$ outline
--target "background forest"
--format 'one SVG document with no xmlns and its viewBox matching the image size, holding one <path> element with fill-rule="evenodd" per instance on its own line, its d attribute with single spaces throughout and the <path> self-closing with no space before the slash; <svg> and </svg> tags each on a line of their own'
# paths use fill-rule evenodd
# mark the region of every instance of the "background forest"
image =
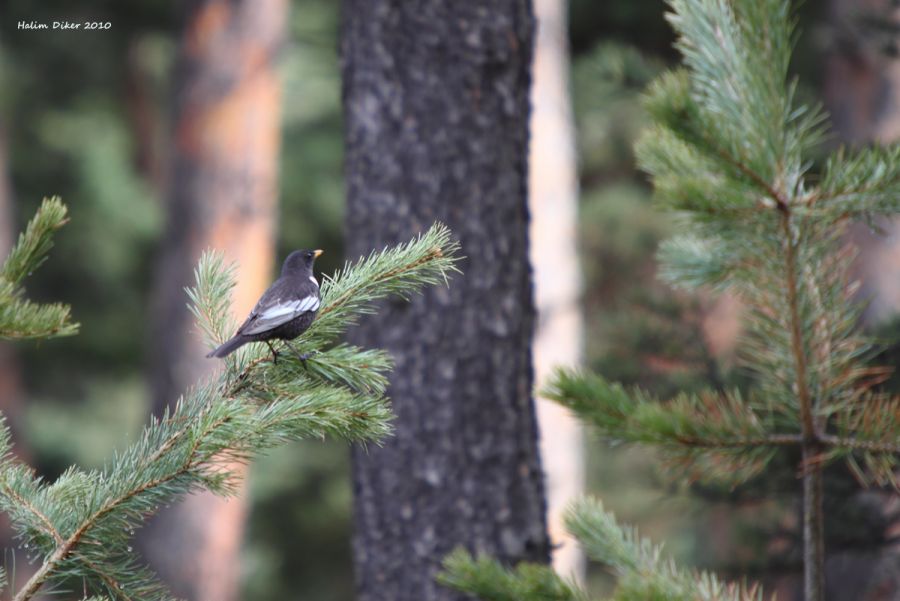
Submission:
<svg viewBox="0 0 900 601">
<path fill-rule="evenodd" d="M 75 226 L 58 236 L 53 257 L 29 282 L 30 297 L 67 301 L 82 329 L 78 336 L 44 343 L 0 347 L 0 409 L 11 419 L 18 451 L 52 479 L 72 463 L 95 467 L 137 433 L 169 382 L 157 364 L 161 331 L 180 327 L 156 307 L 167 248 L 166 226 L 179 208 L 166 200 L 173 102 L 180 81 L 176 72 L 181 16 L 172 3 L 147 0 L 125 3 L 10 0 L 0 11 L 0 247 L 5 249 L 45 195 L 63 194 Z M 632 144 L 647 120 L 636 100 L 649 81 L 677 59 L 662 0 L 572 0 L 567 9 L 571 99 L 577 136 L 579 201 L 578 241 L 583 278 L 581 304 L 585 321 L 584 364 L 612 380 L 637 385 L 660 395 L 706 387 L 721 388 L 749 376 L 733 368 L 735 342 L 739 328 L 735 301 L 678 294 L 656 279 L 654 255 L 658 241 L 672 232 L 668 217 L 650 207 L 650 182 L 635 167 Z M 733 491 L 696 484 L 670 484 L 648 451 L 609 449 L 589 438 L 586 453 L 587 484 L 622 521 L 637 524 L 682 563 L 760 579 L 773 587 L 787 586 L 798 573 L 795 500 L 781 481 L 754 482 Z M 262 601 L 300 598 L 316 601 L 350 600 L 354 594 L 349 536 L 351 503 L 350 457 L 343 443 L 309 441 L 279 449 L 253 466 L 249 480 L 249 511 L 241 554 L 243 598 Z M 291 0 L 276 72 L 282 81 L 276 256 L 297 248 L 326 248 L 319 265 L 325 273 L 341 266 L 343 255 L 343 149 L 338 55 L 339 3 L 327 0 Z M 824 103 L 835 123 L 834 145 L 900 137 L 900 68 L 894 3 L 887 0 L 805 2 L 798 11 L 800 32 L 793 71 L 800 76 L 802 97 Z M 882 552 L 896 537 L 896 507 L 877 491 L 841 493 L 828 518 L 847 526 L 829 531 L 842 571 L 861 578 L 841 583 L 850 596 L 867 575 L 897 573 L 897 558 Z M 858 268 L 868 298 L 867 324 L 890 344 L 895 336 L 891 318 L 900 304 L 897 241 L 876 242 L 862 230 L 856 234 L 863 251 Z M 18 30 L 12 25 L 22 18 L 51 21 L 61 16 L 112 22 L 109 31 L 67 35 Z M 598 590 L 609 585 L 604 570 L 592 568 L 587 577 Z M 856 490 L 837 475 L 831 485 L 839 492 Z M 899 355 L 889 347 L 884 362 Z"/>
</svg>

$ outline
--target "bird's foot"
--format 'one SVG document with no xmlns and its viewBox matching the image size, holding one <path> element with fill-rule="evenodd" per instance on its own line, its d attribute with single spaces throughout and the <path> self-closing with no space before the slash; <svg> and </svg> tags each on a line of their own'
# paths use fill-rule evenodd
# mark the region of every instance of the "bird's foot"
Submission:
<svg viewBox="0 0 900 601">
<path fill-rule="evenodd" d="M 277 361 L 278 355 L 277 351 L 274 348 L 269 341 L 265 341 L 270 350 L 272 354 L 272 359 L 273 365 L 277 365 Z"/>
<path fill-rule="evenodd" d="M 307 360 L 313 355 L 318 353 L 318 351 L 314 351 L 309 353 L 299 353 L 296 348 L 287 341 L 284 342 L 291 350 L 300 361 L 303 365 L 305 369 L 308 369 Z"/>
<path fill-rule="evenodd" d="M 298 359 L 299 358 L 303 361 L 305 366 L 306 359 L 307 360 L 314 356 L 321 354 L 321 351 L 317 350 L 314 350 L 307 353 L 303 353 L 302 355 L 298 355 Z"/>
</svg>

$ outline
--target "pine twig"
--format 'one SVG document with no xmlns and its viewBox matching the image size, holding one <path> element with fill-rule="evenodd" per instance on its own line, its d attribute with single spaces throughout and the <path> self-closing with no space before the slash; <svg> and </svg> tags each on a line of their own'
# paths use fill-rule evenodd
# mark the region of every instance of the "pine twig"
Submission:
<svg viewBox="0 0 900 601">
<path fill-rule="evenodd" d="M 134 563 L 127 543 L 129 532 L 163 503 L 202 487 L 222 495 L 232 492 L 234 475 L 224 462 L 247 462 L 264 450 L 287 441 L 330 434 L 357 441 L 375 440 L 389 433 L 391 415 L 384 394 L 391 362 L 385 353 L 341 344 L 322 350 L 322 357 L 335 357 L 335 364 L 299 371 L 289 362 L 260 369 L 261 358 L 243 353 L 212 381 L 193 391 L 177 403 L 171 415 L 150 422 L 140 439 L 103 471 L 86 473 L 71 469 L 50 487 L 27 477 L 23 466 L 9 456 L 8 428 L 0 430 L 0 500 L 27 541 L 44 553 L 44 562 L 13 596 L 13 601 L 30 601 L 45 584 L 72 573 L 90 578 L 115 599 L 159 601 L 170 597 L 151 574 Z M 339 334 L 356 316 L 367 311 L 374 300 L 393 294 L 407 295 L 445 279 L 455 268 L 457 245 L 451 241 L 449 230 L 439 225 L 410 243 L 378 253 L 347 268 L 328 283 L 324 297 L 329 322 L 317 333 L 313 327 L 300 340 L 305 344 L 325 345 Z M 233 273 L 217 255 L 205 254 L 196 271 L 198 284 L 189 293 L 201 330 L 211 339 L 222 335 L 227 329 L 228 297 L 233 286 Z"/>
</svg>

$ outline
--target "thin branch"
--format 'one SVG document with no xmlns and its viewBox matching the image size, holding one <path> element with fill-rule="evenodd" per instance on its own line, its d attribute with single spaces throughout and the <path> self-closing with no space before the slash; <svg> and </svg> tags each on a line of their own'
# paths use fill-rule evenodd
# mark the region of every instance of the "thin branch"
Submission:
<svg viewBox="0 0 900 601">
<path fill-rule="evenodd" d="M 66 543 L 58 547 L 36 572 L 32 576 L 14 597 L 12 601 L 29 601 L 56 568 L 59 563 L 63 561 L 71 550 L 70 544 Z"/>
<path fill-rule="evenodd" d="M 317 315 L 317 319 L 337 309 L 359 293 L 364 288 L 371 287 L 414 269 L 436 259 L 442 258 L 444 254 L 440 247 L 435 247 L 425 256 L 414 262 L 384 273 L 379 276 L 347 290 L 340 296 L 322 308 Z M 271 361 L 269 355 L 264 355 L 251 360 L 235 378 L 235 384 L 227 391 L 226 396 L 233 399 L 244 387 L 244 383 L 260 364 Z"/>
<path fill-rule="evenodd" d="M 812 467 L 803 476 L 803 526 L 804 582 L 805 600 L 810 601 L 824 601 L 824 515 L 823 510 L 824 487 L 822 467 L 816 464 L 820 448 L 818 444 L 803 444 L 803 463 Z"/>
<path fill-rule="evenodd" d="M 29 601 L 60 563 L 66 559 L 75 547 L 98 520 L 135 496 L 150 489 L 163 484 L 186 473 L 198 465 L 195 457 L 201 441 L 212 429 L 224 423 L 224 418 L 212 424 L 202 433 L 198 436 L 182 466 L 177 470 L 165 476 L 145 483 L 108 502 L 85 520 L 78 529 L 63 542 L 34 574 L 13 599 L 13 601 Z M 161 446 L 170 448 L 174 445 L 168 445 L 172 437 L 178 437 L 181 433 L 176 433 Z"/>
<path fill-rule="evenodd" d="M 774 434 L 768 436 L 748 438 L 738 438 L 727 440 L 721 440 L 699 439 L 695 438 L 678 436 L 676 440 L 683 445 L 702 448 L 742 448 L 757 447 L 780 446 L 794 446 L 801 445 L 804 440 L 803 436 L 798 434 Z"/>
<path fill-rule="evenodd" d="M 135 601 L 133 597 L 129 596 L 117 580 L 108 574 L 101 570 L 100 566 L 94 563 L 82 556 L 78 556 L 78 560 L 84 564 L 101 578 L 106 583 L 107 587 L 116 592 L 117 595 L 125 601 Z"/>
<path fill-rule="evenodd" d="M 803 524 L 804 588 L 806 601 L 822 601 L 824 597 L 824 549 L 823 474 L 820 466 L 813 465 L 812 461 L 819 456 L 820 444 L 817 439 L 819 434 L 814 415 L 815 409 L 809 388 L 807 369 L 807 360 L 801 326 L 798 295 L 796 246 L 791 228 L 791 212 L 786 204 L 780 211 L 785 248 L 785 274 L 787 282 L 787 299 L 790 313 L 791 347 L 795 363 L 797 392 L 799 401 L 803 439 L 802 448 L 804 464 L 814 466 L 803 475 Z"/>
<path fill-rule="evenodd" d="M 729 448 L 775 446 L 791 446 L 802 445 L 805 441 L 803 434 L 781 434 L 755 438 L 724 440 L 708 440 L 685 437 L 676 437 L 679 443 L 689 446 L 709 448 Z M 828 447 L 866 451 L 875 453 L 900 454 L 900 442 L 864 440 L 853 437 L 847 437 L 828 434 L 817 434 L 813 441 Z"/>
<path fill-rule="evenodd" d="M 16 493 L 13 489 L 8 486 L 4 488 L 4 493 L 13 499 L 37 517 L 44 525 L 47 531 L 57 543 L 59 545 L 64 543 L 63 539 L 60 533 L 53 525 L 49 518 L 29 501 Z"/>
<path fill-rule="evenodd" d="M 900 183 L 900 177 L 896 177 L 891 179 L 875 182 L 868 185 L 855 188 L 849 186 L 842 189 L 826 193 L 819 188 L 807 199 L 806 204 L 811 206 L 813 204 L 820 201 L 843 201 L 842 197 L 875 193 L 886 193 L 889 188 Z"/>
<path fill-rule="evenodd" d="M 380 283 L 402 274 L 434 260 L 444 256 L 440 247 L 436 246 L 429 251 L 426 255 L 414 262 L 386 272 L 380 276 L 365 282 L 361 285 L 349 289 L 343 294 L 325 307 L 320 311 L 317 317 L 320 318 L 325 315 L 338 308 L 356 295 L 364 288 L 372 287 Z"/>
<path fill-rule="evenodd" d="M 769 194 L 779 210 L 784 211 L 788 208 L 788 203 L 781 193 L 780 193 L 763 178 L 758 174 L 740 161 L 732 157 L 726 152 L 716 147 L 716 149 L 721 158 L 728 162 L 746 176 L 750 178 L 755 184 L 763 188 Z"/>
<path fill-rule="evenodd" d="M 719 147 L 709 136 L 702 132 L 698 132 L 701 139 L 712 148 L 721 159 L 735 168 L 764 190 L 772 199 L 775 203 L 777 208 L 783 212 L 788 210 L 789 204 L 783 195 L 764 178 L 746 165 L 744 161 L 734 157 L 725 150 Z"/>
<path fill-rule="evenodd" d="M 689 446 L 708 448 L 730 448 L 776 446 L 793 446 L 802 445 L 805 441 L 803 434 L 781 434 L 755 438 L 724 440 L 708 440 L 685 437 L 676 437 L 679 443 Z M 863 440 L 853 437 L 846 437 L 827 434 L 816 434 L 814 441 L 828 447 L 866 451 L 875 453 L 900 454 L 900 442 Z"/>
<path fill-rule="evenodd" d="M 826 434 L 823 434 L 818 437 L 819 441 L 828 446 L 839 448 L 846 448 L 877 453 L 900 454 L 900 443 L 896 442 L 879 441 L 861 440 L 854 437 L 844 437 Z"/>
<path fill-rule="evenodd" d="M 781 210 L 781 223 L 786 245 L 785 260 L 785 268 L 787 283 L 787 299 L 790 313 L 791 349 L 794 357 L 797 380 L 797 392 L 800 403 L 800 410 L 803 436 L 808 441 L 813 441 L 816 437 L 816 428 L 814 418 L 814 409 L 808 385 L 807 361 L 801 329 L 801 321 L 799 313 L 798 287 L 796 275 L 797 262 L 795 246 L 791 229 L 791 214 L 789 209 Z"/>
</svg>

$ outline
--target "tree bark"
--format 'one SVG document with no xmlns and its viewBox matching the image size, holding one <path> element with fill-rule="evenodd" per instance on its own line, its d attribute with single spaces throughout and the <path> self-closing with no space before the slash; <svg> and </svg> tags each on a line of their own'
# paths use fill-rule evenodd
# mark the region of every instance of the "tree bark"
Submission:
<svg viewBox="0 0 900 601">
<path fill-rule="evenodd" d="M 534 341 L 534 362 L 537 390 L 541 389 L 555 369 L 562 366 L 576 367 L 581 361 L 583 323 L 580 306 L 580 279 L 576 244 L 577 232 L 578 197 L 573 119 L 569 91 L 569 63 L 566 12 L 567 0 L 534 0 L 537 24 L 532 92 L 531 139 L 529 162 L 530 257 L 534 270 L 536 307 L 538 316 Z M 584 451 L 581 425 L 571 412 L 554 402 L 542 398 L 537 401 L 541 456 L 546 474 L 549 530 L 553 544 L 553 566 L 560 574 L 582 578 L 584 569 L 583 556 L 574 538 L 564 529 L 563 516 L 568 506 L 584 490 Z"/>
<path fill-rule="evenodd" d="M 183 289 L 193 281 L 192 269 L 205 248 L 224 250 L 227 259 L 239 263 L 238 282 L 233 298 L 236 317 L 244 317 L 271 280 L 274 257 L 277 170 L 280 135 L 280 84 L 274 67 L 283 39 L 287 7 L 286 0 L 195 0 L 188 3 L 176 70 L 171 177 L 168 201 L 168 222 L 158 267 L 151 347 L 151 381 L 156 414 L 175 401 L 186 387 L 219 366 L 216 361 L 204 358 L 207 351 L 192 325 Z M 143 545 L 152 564 L 180 596 L 199 601 L 226 601 L 238 598 L 239 552 L 247 504 L 242 495 L 227 501 L 206 493 L 191 496 L 183 503 L 163 514 L 150 526 Z"/>
<path fill-rule="evenodd" d="M 385 303 L 349 335 L 352 343 L 387 348 L 397 360 L 390 391 L 396 416 L 396 433 L 380 447 L 354 449 L 355 533 L 353 544 L 359 600 L 426 601 L 463 598 L 433 581 L 444 556 L 458 546 L 495 556 L 509 563 L 550 559 L 532 393 L 531 343 L 534 315 L 528 256 L 527 160 L 530 71 L 535 20 L 528 0 L 503 0 L 486 5 L 435 0 L 345 0 L 341 36 L 348 198 L 345 225 L 350 258 L 407 239 L 439 219 L 449 225 L 460 240 L 465 258 L 448 288 L 436 287 L 409 302 Z"/>
</svg>

